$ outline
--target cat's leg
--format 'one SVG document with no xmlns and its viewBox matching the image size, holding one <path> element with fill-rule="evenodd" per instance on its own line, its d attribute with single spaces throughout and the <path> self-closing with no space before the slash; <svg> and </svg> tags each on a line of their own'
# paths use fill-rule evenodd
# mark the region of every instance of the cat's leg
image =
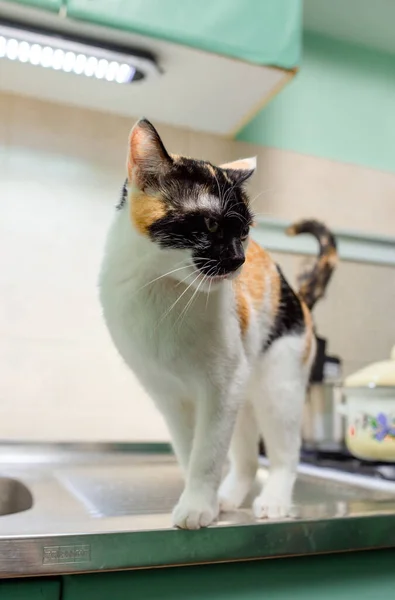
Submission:
<svg viewBox="0 0 395 600">
<path fill-rule="evenodd" d="M 247 365 L 242 364 L 238 370 L 233 373 L 233 377 L 229 385 L 224 385 L 224 380 L 216 383 L 206 380 L 206 386 L 205 393 L 201 395 L 196 407 L 196 424 L 194 438 L 185 487 L 180 499 L 173 512 L 173 522 L 175 526 L 187 529 L 196 529 L 207 526 L 217 518 L 219 512 L 218 489 L 232 434 L 238 410 L 240 406 L 244 391 L 244 383 L 247 377 Z"/>
<path fill-rule="evenodd" d="M 258 449 L 259 435 L 254 408 L 251 402 L 248 399 L 240 409 L 238 414 L 230 448 L 230 469 L 220 487 L 219 492 L 220 509 L 223 511 L 233 510 L 240 507 L 250 492 L 254 483 L 258 467 Z"/>
<path fill-rule="evenodd" d="M 194 407 L 191 401 L 187 401 L 176 397 L 162 397 L 160 401 L 156 403 L 164 418 L 168 428 L 172 441 L 172 446 L 185 478 L 187 472 L 192 448 L 192 444 L 194 433 Z"/>
<path fill-rule="evenodd" d="M 254 501 L 254 513 L 257 518 L 279 518 L 291 515 L 293 489 L 298 465 L 301 439 L 301 425 L 309 368 L 303 364 L 303 338 L 289 337 L 278 339 L 262 358 L 261 384 L 260 389 L 254 398 L 255 409 L 270 465 L 268 478 L 261 493 Z"/>
</svg>

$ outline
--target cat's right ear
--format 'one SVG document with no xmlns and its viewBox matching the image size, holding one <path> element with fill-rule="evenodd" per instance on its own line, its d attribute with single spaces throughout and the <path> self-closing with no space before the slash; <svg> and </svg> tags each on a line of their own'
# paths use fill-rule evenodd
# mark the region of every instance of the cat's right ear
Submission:
<svg viewBox="0 0 395 600">
<path fill-rule="evenodd" d="M 172 159 L 167 152 L 158 133 L 152 124 L 147 119 L 141 119 L 135 125 L 131 131 L 129 138 L 127 165 L 128 178 L 129 182 L 143 189 L 145 185 L 155 181 L 156 177 L 166 172 L 170 167 L 172 163 Z"/>
</svg>

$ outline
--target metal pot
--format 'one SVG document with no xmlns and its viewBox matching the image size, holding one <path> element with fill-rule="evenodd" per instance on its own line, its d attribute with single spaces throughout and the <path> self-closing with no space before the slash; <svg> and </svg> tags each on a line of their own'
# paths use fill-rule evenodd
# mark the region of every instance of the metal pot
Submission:
<svg viewBox="0 0 395 600">
<path fill-rule="evenodd" d="M 302 436 L 305 447 L 326 451 L 338 451 L 343 447 L 345 434 L 344 427 L 344 420 L 339 413 L 338 407 L 342 402 L 342 386 L 336 382 L 311 383 L 308 391 L 304 408 L 302 431 Z"/>
</svg>

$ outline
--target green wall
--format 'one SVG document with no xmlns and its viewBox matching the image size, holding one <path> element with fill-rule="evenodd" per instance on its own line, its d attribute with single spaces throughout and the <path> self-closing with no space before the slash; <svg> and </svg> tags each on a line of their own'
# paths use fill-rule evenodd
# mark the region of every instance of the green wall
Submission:
<svg viewBox="0 0 395 600">
<path fill-rule="evenodd" d="M 250 142 L 367 166 L 378 169 L 395 172 L 395 56 L 377 52 L 309 33 L 304 37 L 304 52 L 300 72 L 290 84 L 238 134 L 237 139 Z"/>
</svg>

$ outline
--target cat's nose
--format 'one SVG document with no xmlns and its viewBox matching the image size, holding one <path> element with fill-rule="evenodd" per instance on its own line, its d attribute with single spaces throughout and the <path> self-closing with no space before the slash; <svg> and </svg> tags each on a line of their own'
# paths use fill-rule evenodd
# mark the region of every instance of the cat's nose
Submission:
<svg viewBox="0 0 395 600">
<path fill-rule="evenodd" d="M 241 267 L 244 263 L 245 262 L 245 258 L 244 254 L 239 254 L 233 255 L 222 260 L 222 267 L 226 272 L 230 273 L 235 271 Z"/>
</svg>

